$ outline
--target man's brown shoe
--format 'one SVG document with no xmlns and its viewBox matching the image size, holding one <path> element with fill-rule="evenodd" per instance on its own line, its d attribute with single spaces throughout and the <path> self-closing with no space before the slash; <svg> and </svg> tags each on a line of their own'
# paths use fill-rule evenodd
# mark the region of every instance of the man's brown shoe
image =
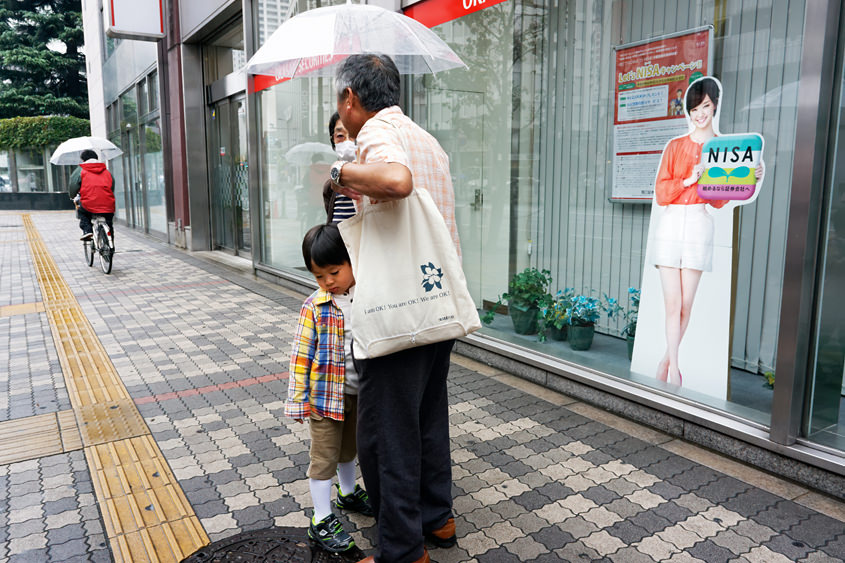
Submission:
<svg viewBox="0 0 845 563">
<path fill-rule="evenodd" d="M 457 543 L 455 522 L 453 518 L 450 517 L 442 527 L 425 534 L 425 539 L 434 545 L 441 548 L 446 548 L 453 547 Z"/>
<path fill-rule="evenodd" d="M 412 563 L 430 563 L 430 557 L 426 549 L 424 547 L 424 553 L 422 557 L 414 562 Z M 358 562 L 359 563 L 374 563 L 374 556 L 370 556 Z"/>
</svg>

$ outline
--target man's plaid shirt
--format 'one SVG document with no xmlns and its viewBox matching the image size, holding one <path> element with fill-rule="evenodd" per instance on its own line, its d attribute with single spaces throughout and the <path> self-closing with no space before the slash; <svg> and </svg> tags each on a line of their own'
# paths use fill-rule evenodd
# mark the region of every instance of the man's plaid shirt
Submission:
<svg viewBox="0 0 845 563">
<path fill-rule="evenodd" d="M 344 419 L 343 410 L 345 371 L 344 344 L 344 323 L 342 311 L 335 304 L 329 292 L 319 289 L 303 302 L 293 345 L 289 373 L 288 398 L 285 407 L 285 416 L 297 419 L 308 418 L 312 410 L 318 415 L 340 421 Z"/>
</svg>

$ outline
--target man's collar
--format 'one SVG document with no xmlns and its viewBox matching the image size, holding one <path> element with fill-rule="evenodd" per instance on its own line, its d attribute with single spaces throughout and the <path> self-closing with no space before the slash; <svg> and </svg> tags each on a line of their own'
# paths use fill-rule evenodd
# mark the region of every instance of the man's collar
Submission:
<svg viewBox="0 0 845 563">
<path fill-rule="evenodd" d="M 398 105 L 394 105 L 383 109 L 377 112 L 370 118 L 382 118 L 391 115 L 404 115 L 401 109 Z"/>
</svg>

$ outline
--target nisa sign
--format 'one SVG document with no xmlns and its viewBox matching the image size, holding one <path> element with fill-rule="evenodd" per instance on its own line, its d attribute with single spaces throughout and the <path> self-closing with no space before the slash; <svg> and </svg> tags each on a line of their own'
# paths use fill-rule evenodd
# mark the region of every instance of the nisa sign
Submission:
<svg viewBox="0 0 845 563">
<path fill-rule="evenodd" d="M 705 168 L 698 182 L 697 192 L 701 198 L 711 200 L 748 200 L 755 194 L 757 185 L 756 169 L 760 164 L 763 148 L 763 137 L 755 133 L 725 135 L 712 138 L 703 145 L 701 161 Z"/>
</svg>

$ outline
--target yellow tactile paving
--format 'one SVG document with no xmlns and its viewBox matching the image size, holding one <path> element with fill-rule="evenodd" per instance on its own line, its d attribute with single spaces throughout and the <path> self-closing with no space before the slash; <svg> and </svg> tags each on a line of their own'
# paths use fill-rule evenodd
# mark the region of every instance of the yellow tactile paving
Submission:
<svg viewBox="0 0 845 563">
<path fill-rule="evenodd" d="M 172 522 L 162 526 L 153 526 L 134 532 L 110 538 L 110 542 L 115 559 L 119 561 L 148 562 L 152 563 L 174 561 L 180 561 L 208 542 L 205 532 L 195 517 L 191 517 Z M 195 548 L 186 547 L 194 545 L 198 546 Z"/>
<path fill-rule="evenodd" d="M 37 302 L 35 303 L 30 303 L 11 305 L 0 306 L 0 317 L 3 317 L 41 312 L 45 311 L 43 302 Z"/>
<path fill-rule="evenodd" d="M 83 448 L 75 422 L 73 411 L 63 411 L 59 413 L 50 413 L 19 419 L 11 420 L 0 423 L 0 465 L 8 464 L 66 452 Z"/>
<path fill-rule="evenodd" d="M 76 412 L 83 443 L 87 446 L 91 446 L 148 434 L 150 433 L 143 419 L 132 401 L 127 399 L 79 407 Z"/>
<path fill-rule="evenodd" d="M 28 214 L 23 214 L 23 220 L 41 290 L 44 308 L 49 320 L 73 409 L 72 418 L 54 416 L 54 439 L 60 446 L 78 440 L 83 446 L 115 560 L 119 562 L 168 562 L 181 560 L 210 541 L 150 433 L 97 336 L 46 248 Z M 75 436 L 71 430 L 74 419 L 79 426 Z"/>
<path fill-rule="evenodd" d="M 83 445 L 81 436 L 77 424 L 75 414 L 71 409 L 66 411 L 60 411 L 57 415 L 59 429 L 64 451 L 69 451 L 81 449 Z"/>
</svg>

